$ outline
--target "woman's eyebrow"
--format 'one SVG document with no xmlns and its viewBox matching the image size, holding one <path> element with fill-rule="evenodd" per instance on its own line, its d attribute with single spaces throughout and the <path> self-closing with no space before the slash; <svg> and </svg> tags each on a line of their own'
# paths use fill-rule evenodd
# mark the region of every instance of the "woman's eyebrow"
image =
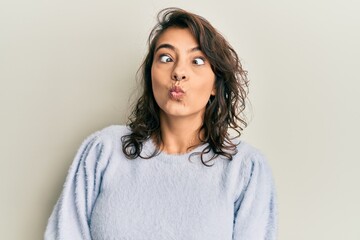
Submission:
<svg viewBox="0 0 360 240">
<path fill-rule="evenodd" d="M 173 45 L 165 43 L 166 44 L 162 44 L 158 46 L 155 50 L 156 53 L 159 49 L 164 48 L 170 49 L 174 51 L 175 51 L 175 47 Z"/>
<path fill-rule="evenodd" d="M 160 44 L 155 50 L 156 53 L 159 49 L 165 48 L 170 49 L 174 51 L 176 51 L 176 49 L 173 45 L 166 43 L 162 44 Z M 195 47 L 190 49 L 189 52 L 201 51 L 200 47 L 198 46 Z"/>
<path fill-rule="evenodd" d="M 190 50 L 189 52 L 201 51 L 200 47 L 198 46 L 195 47 L 191 49 Z"/>
</svg>

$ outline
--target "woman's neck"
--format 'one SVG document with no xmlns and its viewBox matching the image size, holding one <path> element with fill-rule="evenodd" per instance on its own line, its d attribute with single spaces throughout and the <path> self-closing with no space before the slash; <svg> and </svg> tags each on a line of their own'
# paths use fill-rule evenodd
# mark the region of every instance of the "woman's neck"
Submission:
<svg viewBox="0 0 360 240">
<path fill-rule="evenodd" d="M 188 117 L 184 118 L 180 117 L 171 117 L 160 115 L 160 122 L 161 136 L 162 142 L 160 148 L 163 151 L 170 154 L 179 154 L 186 153 L 194 147 L 198 146 L 201 142 L 201 133 L 199 132 L 202 125 L 202 120 L 197 117 L 193 119 Z"/>
</svg>

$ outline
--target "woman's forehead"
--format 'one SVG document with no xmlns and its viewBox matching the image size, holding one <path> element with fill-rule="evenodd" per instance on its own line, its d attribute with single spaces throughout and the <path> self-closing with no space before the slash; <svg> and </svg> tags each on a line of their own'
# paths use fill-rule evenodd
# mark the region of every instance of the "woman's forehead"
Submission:
<svg viewBox="0 0 360 240">
<path fill-rule="evenodd" d="M 159 36 L 156 42 L 155 46 L 155 50 L 164 45 L 169 47 L 170 48 L 185 48 L 189 50 L 198 50 L 199 48 L 199 43 L 188 28 L 184 28 L 172 27 L 165 30 Z"/>
</svg>

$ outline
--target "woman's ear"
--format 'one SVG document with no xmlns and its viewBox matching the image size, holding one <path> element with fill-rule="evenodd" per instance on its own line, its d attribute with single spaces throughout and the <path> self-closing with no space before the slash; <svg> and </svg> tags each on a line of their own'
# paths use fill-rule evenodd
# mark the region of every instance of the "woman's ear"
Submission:
<svg viewBox="0 0 360 240">
<path fill-rule="evenodd" d="M 211 96 L 215 96 L 216 94 L 216 90 L 215 83 L 211 92 Z"/>
<path fill-rule="evenodd" d="M 217 78 L 215 75 L 214 80 L 214 82 L 213 87 L 211 92 L 211 96 L 215 96 L 216 94 L 216 86 Z"/>
</svg>

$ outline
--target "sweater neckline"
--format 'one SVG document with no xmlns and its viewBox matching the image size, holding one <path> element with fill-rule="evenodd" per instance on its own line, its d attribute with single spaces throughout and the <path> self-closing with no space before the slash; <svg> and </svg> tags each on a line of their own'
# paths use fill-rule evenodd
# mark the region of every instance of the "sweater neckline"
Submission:
<svg viewBox="0 0 360 240">
<path fill-rule="evenodd" d="M 159 151 L 157 158 L 167 160 L 167 161 L 171 160 L 175 160 L 179 161 L 181 160 L 188 159 L 189 158 L 191 154 L 199 152 L 200 153 L 207 145 L 208 147 L 208 143 L 204 143 L 194 148 L 190 151 L 189 152 L 176 154 L 177 153 L 168 153 L 163 151 Z M 150 156 L 156 148 L 156 146 L 152 139 L 150 139 L 146 141 L 144 145 L 144 153 L 146 153 L 146 155 Z"/>
</svg>

